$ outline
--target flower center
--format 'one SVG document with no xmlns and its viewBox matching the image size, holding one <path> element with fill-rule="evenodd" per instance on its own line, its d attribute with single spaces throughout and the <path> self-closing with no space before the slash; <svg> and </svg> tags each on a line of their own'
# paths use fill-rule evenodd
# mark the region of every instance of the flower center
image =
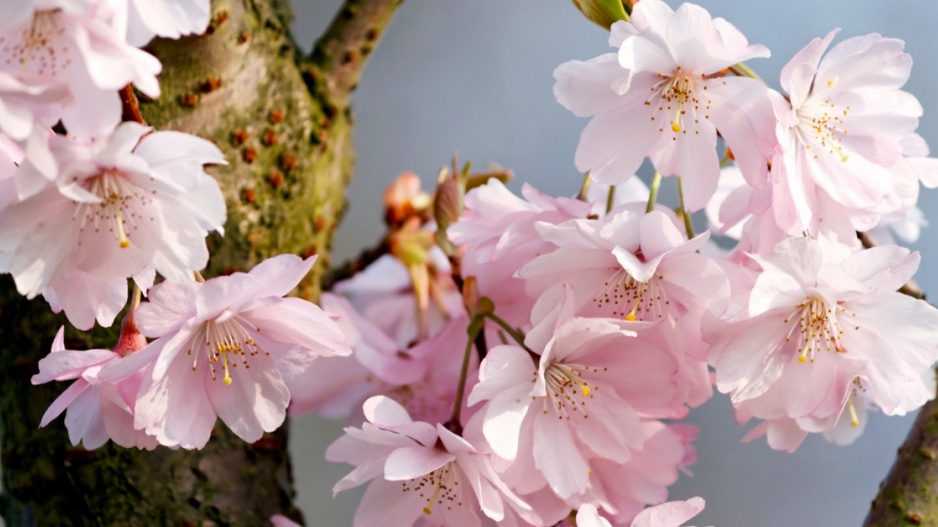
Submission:
<svg viewBox="0 0 938 527">
<path fill-rule="evenodd" d="M 814 297 L 799 304 L 800 315 L 799 324 L 801 334 L 799 342 L 800 350 L 798 360 L 803 363 L 807 361 L 810 355 L 810 361 L 814 362 L 816 353 L 825 350 L 829 351 L 844 352 L 840 342 L 844 332 L 839 325 L 834 311 L 823 298 Z M 838 309 L 845 311 L 844 307 L 837 305 Z M 786 318 L 784 323 L 788 323 L 790 318 Z"/>
<path fill-rule="evenodd" d="M 851 106 L 842 107 L 834 104 L 829 100 L 819 101 L 809 99 L 796 111 L 800 122 L 797 128 L 797 132 L 806 149 L 810 150 L 814 146 L 813 158 L 817 159 L 822 151 L 838 156 L 843 163 L 850 157 L 843 149 L 842 145 L 844 136 L 848 133 L 844 120 L 848 115 Z"/>
<path fill-rule="evenodd" d="M 139 188 L 129 183 L 120 172 L 114 169 L 106 169 L 99 174 L 85 180 L 81 185 L 88 192 L 100 198 L 101 202 L 78 202 L 72 221 L 80 221 L 79 232 L 83 233 L 87 227 L 98 234 L 103 226 L 115 237 L 122 249 L 131 246 L 127 228 L 136 229 L 138 221 L 143 220 L 138 211 L 143 209 L 147 203 L 152 203 L 153 199 L 142 194 Z"/>
<path fill-rule="evenodd" d="M 687 134 L 689 124 L 698 124 L 697 112 L 702 108 L 708 112 L 710 108 L 709 98 L 701 98 L 696 87 L 699 77 L 685 73 L 679 66 L 672 75 L 657 73 L 661 80 L 651 88 L 653 96 L 643 104 L 650 107 L 657 106 L 657 110 L 650 120 L 655 121 L 664 114 L 662 121 L 669 120 L 671 130 L 675 133 Z M 663 123 L 658 132 L 665 132 Z M 705 83 L 702 90 L 707 90 Z M 700 132 L 694 129 L 695 135 Z M 710 118 L 707 113 L 704 118 Z"/>
<path fill-rule="evenodd" d="M 598 386 L 591 386 L 589 382 L 583 378 L 583 373 L 597 373 L 606 371 L 606 368 L 594 368 L 577 364 L 552 363 L 545 370 L 545 381 L 547 397 L 555 407 L 559 419 L 571 419 L 572 414 L 579 412 L 585 420 L 588 416 L 586 405 L 589 400 L 594 398 L 594 392 L 599 390 Z"/>
<path fill-rule="evenodd" d="M 207 358 L 213 381 L 217 380 L 217 371 L 216 366 L 219 362 L 224 373 L 223 384 L 230 385 L 232 381 L 229 368 L 234 369 L 241 363 L 246 370 L 250 368 L 249 358 L 259 355 L 263 350 L 259 348 L 256 342 L 247 329 L 248 326 L 256 333 L 260 333 L 260 328 L 254 327 L 240 317 L 236 316 L 223 322 L 210 321 L 204 324 L 203 331 Z M 193 357 L 192 371 L 197 371 L 198 354 L 193 354 L 191 347 L 187 353 Z M 269 356 L 269 352 L 264 351 L 265 355 Z"/>
<path fill-rule="evenodd" d="M 51 10 L 37 11 L 29 24 L 23 27 L 18 36 L 0 36 L 0 64 L 8 67 L 16 65 L 24 69 L 30 68 L 40 75 L 56 76 L 63 70 L 70 66 L 72 61 L 69 57 L 69 46 L 61 41 L 66 29 L 61 27 L 59 18 L 60 10 Z"/>
<path fill-rule="evenodd" d="M 402 491 L 407 492 L 416 492 L 419 497 L 427 501 L 423 511 L 426 515 L 432 514 L 434 505 L 445 507 L 449 510 L 454 506 L 463 506 L 458 478 L 454 477 L 453 463 L 451 462 L 436 470 L 418 478 L 402 482 Z"/>
<path fill-rule="evenodd" d="M 665 290 L 661 286 L 662 275 L 656 275 L 646 282 L 639 282 L 621 268 L 616 270 L 610 278 L 604 282 L 603 288 L 593 299 L 593 304 L 604 311 L 611 310 L 611 316 L 615 318 L 623 318 L 630 321 L 640 320 L 647 321 L 655 321 L 663 316 L 664 306 L 670 306 Z"/>
</svg>

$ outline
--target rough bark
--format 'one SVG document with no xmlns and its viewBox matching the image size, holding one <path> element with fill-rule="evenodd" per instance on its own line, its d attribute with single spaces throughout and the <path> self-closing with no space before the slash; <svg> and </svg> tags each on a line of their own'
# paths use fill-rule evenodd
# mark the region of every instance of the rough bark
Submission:
<svg viewBox="0 0 938 527">
<path fill-rule="evenodd" d="M 921 525 L 928 526 L 938 525 L 938 400 L 933 399 L 922 408 L 904 444 L 899 448 L 896 461 L 886 479 L 882 482 L 877 497 L 873 500 L 870 513 L 864 525 L 868 527 L 892 527 Z"/>
<path fill-rule="evenodd" d="M 205 276 L 249 268 L 262 259 L 277 253 L 320 254 L 315 270 L 299 287 L 302 297 L 317 297 L 320 277 L 329 263 L 328 251 L 332 234 L 345 207 L 344 189 L 352 173 L 351 119 L 348 104 L 349 79 L 357 78 L 366 57 L 390 20 L 399 0 L 349 0 L 319 45 L 345 54 L 357 49 L 353 59 L 325 62 L 300 56 L 286 26 L 290 8 L 286 0 L 214 0 L 212 25 L 204 36 L 152 43 L 149 49 L 164 62 L 160 99 L 140 102 L 143 115 L 155 128 L 184 130 L 213 140 L 225 152 L 230 165 L 213 169 L 229 204 L 225 236 L 209 238 L 212 257 Z M 219 423 L 208 446 L 200 451 L 136 451 L 108 445 L 92 452 L 69 444 L 62 418 L 39 430 L 40 417 L 66 383 L 32 387 L 29 382 L 64 317 L 52 315 L 43 300 L 28 301 L 17 295 L 10 278 L 0 276 L 0 430 L 2 437 L 3 493 L 0 510 L 8 525 L 263 525 L 273 513 L 284 513 L 298 521 L 302 517 L 292 503 L 294 493 L 287 451 L 287 426 L 253 444 L 245 444 Z M 85 334 L 69 331 L 68 348 L 113 347 L 115 329 Z"/>
</svg>

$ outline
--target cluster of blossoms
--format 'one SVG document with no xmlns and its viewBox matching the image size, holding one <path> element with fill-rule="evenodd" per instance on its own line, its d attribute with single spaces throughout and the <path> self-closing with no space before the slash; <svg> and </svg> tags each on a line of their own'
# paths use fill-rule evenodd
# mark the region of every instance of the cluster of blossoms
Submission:
<svg viewBox="0 0 938 527">
<path fill-rule="evenodd" d="M 43 297 L 80 329 L 111 325 L 127 302 L 129 278 L 148 301 L 134 297 L 114 350 L 68 351 L 61 330 L 33 382 L 75 380 L 47 410 L 43 426 L 64 411 L 71 441 L 93 449 L 110 439 L 123 446 L 202 448 L 218 418 L 245 441 L 255 441 L 293 415 L 311 411 L 350 423 L 325 456 L 356 467 L 333 488 L 337 492 L 368 483 L 354 525 L 677 527 L 703 509 L 703 499 L 668 502 L 668 487 L 694 463 L 696 428 L 680 421 L 718 390 L 729 395 L 740 423 L 757 420 L 746 440 L 765 436 L 774 449 L 794 451 L 811 432 L 845 444 L 861 434 L 870 408 L 897 416 L 918 408 L 935 393 L 932 365 L 938 358 L 938 309 L 898 291 L 914 275 L 920 257 L 896 245 L 863 246 L 857 232 L 891 227 L 902 238 L 918 234 L 917 185 L 938 186 L 938 165 L 915 130 L 922 110 L 915 98 L 902 90 L 912 63 L 901 42 L 873 34 L 830 45 L 837 31 L 808 44 L 782 69 L 780 94 L 754 76 L 742 62 L 770 54 L 726 22 L 689 3 L 673 10 L 660 0 L 643 0 L 610 31 L 615 52 L 557 67 L 554 91 L 559 102 L 578 116 L 589 117 L 574 160 L 587 179 L 578 199 L 547 196 L 526 185 L 517 197 L 496 177 L 455 170 L 442 174 L 435 196 L 421 191 L 416 176 L 405 175 L 386 192 L 387 252 L 363 272 L 335 285 L 318 306 L 286 295 L 307 275 L 315 260 L 281 254 L 247 271 L 202 281 L 208 233 L 222 230 L 226 215 L 223 196 L 203 166 L 225 162 L 218 148 L 202 139 L 121 120 L 120 88 L 158 96 L 159 61 L 138 48 L 155 35 L 174 38 L 206 29 L 208 0 L 18 0 L 0 9 L 0 186 L 0 272 L 11 273 L 21 294 Z M 676 176 L 681 205 L 675 210 L 656 203 L 661 179 Z M 731 250 L 694 231 L 691 214 L 705 209 L 714 235 L 735 242 Z M 656 170 L 650 190 L 634 174 L 647 157 Z"/>
<path fill-rule="evenodd" d="M 498 178 L 446 170 L 433 198 L 413 187 L 412 176 L 404 176 L 387 194 L 390 252 L 362 273 L 336 286 L 323 304 L 346 315 L 342 325 L 355 350 L 350 356 L 315 362 L 291 410 L 350 420 L 346 433 L 327 450 L 327 459 L 355 466 L 333 491 L 368 484 L 353 524 L 441 525 L 680 525 L 704 507 L 701 499 L 665 503 L 669 487 L 695 460 L 696 428 L 680 421 L 717 391 L 729 394 L 739 422 L 757 421 L 744 440 L 766 436 L 770 447 L 794 452 L 810 432 L 844 445 L 862 433 L 870 408 L 897 416 L 917 409 L 935 393 L 933 365 L 938 359 L 938 309 L 899 291 L 917 270 L 919 256 L 895 245 L 864 246 L 857 232 L 894 230 L 903 239 L 915 238 L 922 216 L 915 208 L 919 184 L 938 186 L 938 165 L 915 130 L 922 111 L 915 98 L 902 90 L 912 64 L 901 42 L 873 34 L 832 44 L 836 31 L 807 45 L 781 71 L 782 94 L 769 88 L 741 62 L 770 55 L 765 47 L 751 44 L 734 26 L 689 3 L 673 10 L 660 0 L 641 0 L 626 20 L 612 24 L 610 42 L 616 51 L 585 62 L 573 61 L 556 68 L 554 92 L 559 102 L 578 116 L 589 117 L 574 160 L 587 179 L 579 198 L 550 197 L 526 185 L 517 197 Z M 662 178 L 676 176 L 681 203 L 675 210 L 656 203 Z M 647 157 L 656 171 L 650 190 L 634 174 Z M 706 210 L 711 230 L 695 235 L 690 214 Z"/>
<path fill-rule="evenodd" d="M 31 382 L 74 381 L 49 408 L 41 422 L 43 427 L 63 412 L 71 443 L 95 449 L 110 439 L 121 446 L 154 449 L 157 445 L 198 449 L 205 445 L 218 418 L 245 441 L 255 441 L 283 424 L 292 391 L 316 358 L 349 355 L 352 351 L 334 317 L 306 300 L 284 297 L 305 277 L 316 260 L 281 254 L 257 264 L 251 271 L 204 280 L 199 273 L 208 263 L 207 235 L 222 231 L 227 211 L 220 187 L 204 166 L 226 164 L 222 152 L 209 141 L 180 132 L 155 131 L 138 121 L 121 122 L 135 88 L 149 97 L 159 96 L 160 61 L 140 48 L 156 36 L 171 38 L 206 31 L 210 13 L 209 0 L 14 0 L 0 5 L 0 235 L 0 272 L 11 274 L 20 293 L 30 298 L 42 295 L 56 312 L 63 311 L 71 324 L 82 330 L 111 325 L 128 302 L 129 278 L 135 291 L 114 349 L 67 350 L 62 329 Z"/>
</svg>

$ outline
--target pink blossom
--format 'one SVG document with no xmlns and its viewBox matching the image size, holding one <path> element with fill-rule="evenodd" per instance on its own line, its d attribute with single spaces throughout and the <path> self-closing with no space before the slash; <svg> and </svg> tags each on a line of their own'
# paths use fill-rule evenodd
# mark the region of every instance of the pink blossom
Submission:
<svg viewBox="0 0 938 527">
<path fill-rule="evenodd" d="M 772 116 L 764 85 L 754 79 L 713 75 L 741 61 L 770 55 L 764 46 L 750 45 L 736 28 L 721 18 L 714 19 L 704 9 L 692 4 L 683 4 L 675 11 L 659 0 L 645 0 L 635 5 L 630 22 L 618 22 L 613 26 L 609 44 L 619 48 L 618 54 L 606 54 L 586 62 L 574 61 L 562 65 L 553 73 L 556 80 L 554 91 L 559 102 L 578 116 L 593 117 L 582 134 L 576 154 L 576 166 L 599 182 L 617 184 L 631 178 L 645 157 L 649 157 L 663 176 L 682 176 L 688 211 L 702 209 L 716 188 L 720 170 L 716 149 L 718 132 L 732 149 L 749 181 L 761 187 L 766 178 L 766 161 L 774 141 L 771 136 Z"/>
<path fill-rule="evenodd" d="M 922 380 L 938 357 L 938 310 L 923 302 L 895 292 L 917 269 L 919 256 L 899 247 L 883 246 L 856 252 L 826 239 L 790 238 L 779 244 L 772 253 L 755 258 L 763 269 L 752 290 L 748 316 L 730 324 L 708 326 L 707 340 L 711 341 L 710 360 L 716 370 L 717 387 L 721 392 L 730 393 L 740 421 L 754 417 L 767 421 L 752 434 L 769 433 L 770 446 L 792 450 L 797 447 L 806 432 L 831 431 L 842 417 L 860 425 L 852 395 L 864 391 L 888 416 L 913 411 L 933 396 L 933 381 Z"/>
<path fill-rule="evenodd" d="M 99 378 L 98 373 L 107 365 L 122 361 L 124 353 L 146 345 L 145 340 L 128 347 L 126 342 L 120 342 L 115 351 L 102 349 L 79 351 L 67 350 L 64 345 L 64 327 L 59 329 L 52 346 L 51 353 L 39 362 L 40 372 L 32 377 L 32 384 L 41 384 L 54 380 L 58 381 L 75 380 L 50 406 L 43 416 L 39 426 L 44 427 L 64 411 L 66 415 L 65 422 L 71 443 L 76 446 L 81 441 L 86 449 L 95 449 L 103 445 L 109 439 L 126 448 L 135 447 L 151 450 L 158 444 L 155 438 L 135 428 L 133 406 L 143 375 L 138 371 L 118 382 L 110 382 Z M 121 331 L 122 340 L 126 340 L 125 330 Z"/>
<path fill-rule="evenodd" d="M 192 272 L 204 267 L 209 256 L 204 240 L 210 230 L 221 231 L 225 218 L 225 201 L 215 180 L 203 172 L 204 163 L 225 164 L 222 153 L 208 141 L 178 132 L 155 132 L 130 121 L 119 126 L 108 138 L 94 142 L 79 142 L 63 136 L 52 136 L 50 146 L 59 167 L 53 183 L 48 183 L 28 158 L 16 173 L 17 188 L 25 194 L 20 201 L 0 211 L 0 270 L 12 273 L 20 293 L 31 298 L 42 292 L 54 307 L 64 309 L 71 322 L 81 329 L 89 329 L 96 320 L 107 327 L 127 300 L 126 278 L 133 277 L 145 288 L 152 284 L 154 271 L 176 282 L 193 281 Z"/>
<path fill-rule="evenodd" d="M 133 84 L 146 95 L 155 98 L 161 93 L 156 78 L 162 67 L 155 57 L 126 43 L 123 28 L 126 22 L 117 2 L 102 0 L 19 0 L 12 2 L 3 2 L 10 18 L 0 17 L 3 34 L 0 38 L 0 70 L 9 73 L 26 70 L 44 78 L 68 85 L 74 102 L 61 110 L 62 121 L 70 133 L 83 138 L 88 138 L 107 133 L 120 122 L 121 105 L 117 90 L 128 84 Z"/>
<path fill-rule="evenodd" d="M 378 396 L 365 401 L 364 410 L 367 421 L 361 428 L 345 428 L 346 434 L 330 445 L 326 453 L 328 461 L 352 463 L 356 468 L 336 484 L 332 490 L 336 493 L 371 481 L 356 513 L 353 525 L 357 527 L 380 525 L 410 526 L 420 521 L 423 526 L 480 526 L 482 521 L 480 513 L 496 521 L 504 519 L 506 502 L 514 508 L 530 510 L 497 476 L 489 456 L 443 426 L 412 420 L 404 408 L 389 398 Z"/>
<path fill-rule="evenodd" d="M 915 97 L 900 89 L 908 78 L 912 62 L 910 56 L 903 52 L 904 42 L 874 34 L 847 39 L 833 47 L 822 57 L 836 34 L 836 29 L 822 39 L 815 39 L 795 55 L 781 71 L 781 86 L 789 95 L 788 100 L 773 91 L 772 98 L 778 122 L 776 129 L 779 145 L 772 160 L 773 208 L 779 225 L 792 235 L 805 231 L 814 234 L 839 224 L 844 242 L 852 230 L 869 230 L 878 220 L 878 215 L 912 207 L 917 196 L 917 179 L 933 183 L 938 177 L 938 162 L 927 159 L 927 146 L 914 132 L 923 110 Z"/>
<path fill-rule="evenodd" d="M 451 277 L 448 260 L 437 247 L 429 252 L 432 265 L 431 282 L 429 286 L 430 299 L 429 308 L 424 315 L 418 314 L 418 304 L 412 278 L 405 265 L 392 255 L 383 255 L 361 272 L 349 279 L 335 284 L 333 291 L 349 298 L 352 305 L 372 324 L 388 335 L 401 347 L 409 347 L 419 338 L 421 317 L 425 317 L 427 335 L 433 335 L 442 328 L 451 317 L 457 317 L 464 312 L 462 298 Z"/>
<path fill-rule="evenodd" d="M 202 283 L 182 283 L 164 282 L 151 289 L 148 302 L 137 308 L 137 320 L 141 332 L 155 341 L 101 375 L 109 379 L 120 379 L 132 369 L 147 366 L 136 404 L 135 426 L 155 436 L 162 445 L 201 449 L 206 443 L 218 416 L 241 439 L 252 442 L 283 424 L 290 397 L 290 387 L 317 357 L 351 354 L 345 338 L 330 316 L 313 304 L 297 298 L 281 298 L 296 286 L 314 264 L 315 257 L 305 260 L 293 255 L 280 255 L 261 262 L 249 272 L 217 277 Z"/>
<path fill-rule="evenodd" d="M 468 319 L 464 315 L 447 322 L 433 337 L 403 349 L 389 336 L 356 311 L 346 299 L 336 295 L 322 294 L 321 306 L 328 312 L 343 315 L 338 322 L 353 349 L 352 355 L 347 357 L 323 357 L 314 362 L 294 384 L 290 415 L 300 415 L 314 408 L 322 417 L 350 419 L 354 422 L 361 422 L 359 414 L 362 403 L 371 396 L 385 395 L 399 403 L 415 418 L 430 422 L 444 422 L 452 411 L 461 363 L 466 343 Z M 476 361 L 471 366 L 471 371 L 477 370 Z"/>
<path fill-rule="evenodd" d="M 462 275 L 476 277 L 480 295 L 490 297 L 497 307 L 499 316 L 517 326 L 528 324 L 531 308 L 537 297 L 527 294 L 524 281 L 515 276 L 516 272 L 536 256 L 552 249 L 553 245 L 538 235 L 535 225 L 541 222 L 556 224 L 575 218 L 585 218 L 590 212 L 590 206 L 578 200 L 550 197 L 527 185 L 522 186 L 522 197 L 515 196 L 498 179 L 491 179 L 488 183 L 470 191 L 465 198 L 466 210 L 458 222 L 448 228 L 447 234 L 452 242 L 467 247 L 462 259 Z"/>
<path fill-rule="evenodd" d="M 599 219 L 577 219 L 554 225 L 539 222 L 537 229 L 541 237 L 557 246 L 555 250 L 539 256 L 527 263 L 517 274 L 526 280 L 527 289 L 533 293 L 559 288 L 562 281 L 569 281 L 577 291 L 579 314 L 655 322 L 690 311 L 699 314 L 709 310 L 721 313 L 725 308 L 729 290 L 726 277 L 721 268 L 707 257 L 695 252 L 707 241 L 709 234 L 704 233 L 688 241 L 676 224 L 675 219 L 660 211 L 643 214 L 622 210 Z"/>
<path fill-rule="evenodd" d="M 676 369 L 674 359 L 665 353 L 653 353 L 633 342 L 634 332 L 626 330 L 610 320 L 572 317 L 576 299 L 568 286 L 560 306 L 540 320 L 532 319 L 534 326 L 524 341 L 537 356 L 515 345 L 494 346 L 481 365 L 480 380 L 469 395 L 470 406 L 487 399 L 483 432 L 494 453 L 510 461 L 528 450 L 533 454 L 533 464 L 556 494 L 563 499 L 586 492 L 590 473 L 589 460 L 598 456 L 621 464 L 628 461 L 633 451 L 641 449 L 644 442 L 638 412 L 655 413 L 672 398 L 675 388 L 671 379 Z"/>
</svg>

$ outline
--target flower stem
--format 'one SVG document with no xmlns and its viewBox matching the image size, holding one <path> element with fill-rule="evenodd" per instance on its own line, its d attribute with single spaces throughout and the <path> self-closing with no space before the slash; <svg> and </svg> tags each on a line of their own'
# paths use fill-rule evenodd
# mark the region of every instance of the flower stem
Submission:
<svg viewBox="0 0 938 527">
<path fill-rule="evenodd" d="M 498 325 L 521 347 L 530 353 L 534 352 L 524 344 L 525 335 L 518 330 L 513 328 L 505 321 L 493 313 L 490 312 L 483 314 Z"/>
<path fill-rule="evenodd" d="M 656 202 L 658 193 L 660 186 L 662 175 L 656 170 L 650 188 L 650 192 L 646 208 L 646 213 L 650 213 L 654 209 Z"/>
<path fill-rule="evenodd" d="M 131 312 L 135 311 L 138 306 L 140 305 L 142 297 L 142 292 L 138 285 L 134 283 L 131 302 L 129 309 L 130 313 Z"/>
<path fill-rule="evenodd" d="M 453 411 L 450 419 L 444 426 L 449 430 L 461 435 L 462 426 L 460 421 L 461 417 L 462 402 L 464 397 L 472 349 L 478 335 L 482 330 L 484 326 L 484 314 L 478 313 L 473 316 L 470 322 L 467 330 L 468 336 L 458 382 Z"/>
<path fill-rule="evenodd" d="M 751 69 L 744 63 L 740 62 L 731 67 L 730 70 L 733 71 L 736 75 L 748 77 L 759 81 L 763 80 Z"/>
<path fill-rule="evenodd" d="M 683 218 L 688 239 L 692 239 L 695 235 L 690 212 L 685 207 L 682 185 L 682 181 L 680 177 L 677 177 L 677 188 L 680 204 L 680 208 Z"/>
</svg>

